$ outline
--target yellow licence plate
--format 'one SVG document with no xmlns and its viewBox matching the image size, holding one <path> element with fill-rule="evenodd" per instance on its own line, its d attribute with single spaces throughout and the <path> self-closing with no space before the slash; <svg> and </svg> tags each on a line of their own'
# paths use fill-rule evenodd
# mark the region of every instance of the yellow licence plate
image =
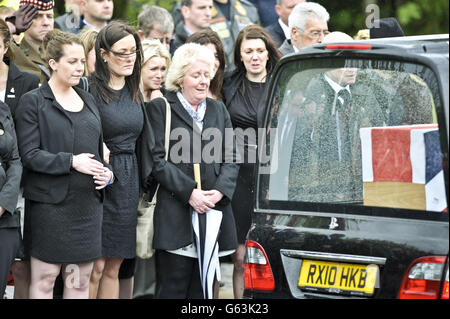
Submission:
<svg viewBox="0 0 450 319">
<path fill-rule="evenodd" d="M 328 292 L 332 293 L 361 295 L 368 296 L 373 294 L 378 273 L 378 266 L 374 265 L 362 265 L 343 263 L 318 261 L 314 260 L 303 260 L 298 283 L 299 288 L 303 289 Z"/>
</svg>

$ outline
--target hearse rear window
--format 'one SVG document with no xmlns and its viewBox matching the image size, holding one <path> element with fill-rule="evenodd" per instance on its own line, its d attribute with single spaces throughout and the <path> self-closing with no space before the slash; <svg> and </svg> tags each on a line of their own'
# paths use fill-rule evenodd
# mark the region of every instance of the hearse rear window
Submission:
<svg viewBox="0 0 450 319">
<path fill-rule="evenodd" d="M 277 201 L 342 204 L 386 207 L 444 213 L 447 209 L 440 137 L 436 111 L 442 109 L 438 83 L 433 71 L 422 65 L 395 61 L 346 59 L 317 59 L 288 63 L 280 71 L 271 104 L 267 141 L 269 160 L 260 160 L 260 195 L 266 201 Z"/>
</svg>

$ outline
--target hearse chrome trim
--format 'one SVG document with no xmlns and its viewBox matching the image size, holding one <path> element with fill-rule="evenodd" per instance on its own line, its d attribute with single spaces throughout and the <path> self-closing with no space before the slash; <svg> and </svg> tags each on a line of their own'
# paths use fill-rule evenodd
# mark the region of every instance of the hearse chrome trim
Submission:
<svg viewBox="0 0 450 319">
<path fill-rule="evenodd" d="M 342 262 L 355 263 L 384 265 L 386 262 L 386 258 L 382 257 L 363 256 L 357 255 L 337 254 L 333 253 L 319 252 L 309 251 L 293 250 L 281 249 L 280 252 L 283 256 L 289 257 L 305 259 L 322 260 L 329 261 Z"/>
</svg>

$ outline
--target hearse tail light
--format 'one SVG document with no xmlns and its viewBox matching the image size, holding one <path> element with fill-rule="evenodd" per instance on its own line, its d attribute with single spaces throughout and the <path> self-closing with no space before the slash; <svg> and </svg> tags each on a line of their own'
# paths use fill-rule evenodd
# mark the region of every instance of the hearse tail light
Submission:
<svg viewBox="0 0 450 319">
<path fill-rule="evenodd" d="M 7 285 L 10 286 L 14 286 L 14 281 L 12 272 L 10 271 L 8 278 L 8 280 Z"/>
<path fill-rule="evenodd" d="M 275 290 L 275 284 L 273 275 L 269 261 L 265 252 L 262 246 L 257 242 L 248 240 L 246 243 L 246 258 L 244 264 L 245 273 L 244 275 L 245 289 L 249 290 L 270 291 Z"/>
<path fill-rule="evenodd" d="M 399 293 L 399 299 L 449 299 L 449 274 L 447 261 L 445 256 L 430 256 L 428 257 L 423 257 L 415 260 L 409 267 L 405 274 Z M 444 269 L 446 266 L 446 277 L 443 285 L 441 288 L 441 280 Z"/>
<path fill-rule="evenodd" d="M 324 47 L 327 49 L 336 50 L 368 50 L 372 49 L 372 45 L 364 44 L 328 44 Z"/>
</svg>

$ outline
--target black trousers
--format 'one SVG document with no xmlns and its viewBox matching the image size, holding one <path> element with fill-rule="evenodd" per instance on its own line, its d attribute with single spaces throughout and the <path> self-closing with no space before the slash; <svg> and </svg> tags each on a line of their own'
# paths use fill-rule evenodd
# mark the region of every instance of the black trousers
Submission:
<svg viewBox="0 0 450 319">
<path fill-rule="evenodd" d="M 203 299 L 203 292 L 200 279 L 198 259 L 178 255 L 161 250 L 156 250 L 155 256 L 157 280 L 155 298 L 164 299 Z"/>
<path fill-rule="evenodd" d="M 0 299 L 2 299 L 5 291 L 10 270 L 12 264 L 14 260 L 17 255 L 20 245 L 20 235 L 19 228 L 0 228 Z"/>
</svg>

